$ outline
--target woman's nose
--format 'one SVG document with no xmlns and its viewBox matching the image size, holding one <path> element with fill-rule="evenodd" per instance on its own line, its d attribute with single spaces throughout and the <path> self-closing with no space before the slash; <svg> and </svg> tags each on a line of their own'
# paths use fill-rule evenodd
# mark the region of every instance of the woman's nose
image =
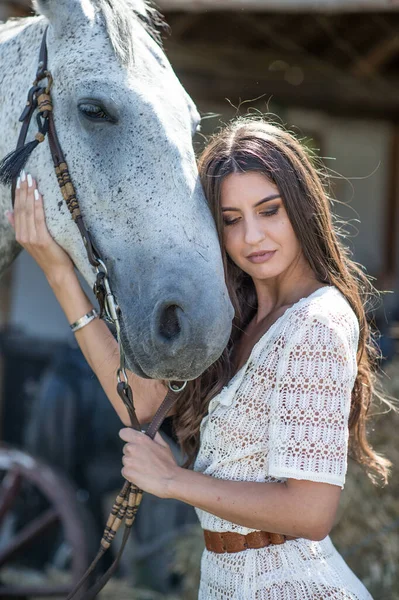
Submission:
<svg viewBox="0 0 399 600">
<path fill-rule="evenodd" d="M 245 243 L 252 245 L 256 244 L 260 242 L 264 239 L 265 235 L 262 229 L 256 221 L 246 222 L 245 233 Z"/>
</svg>

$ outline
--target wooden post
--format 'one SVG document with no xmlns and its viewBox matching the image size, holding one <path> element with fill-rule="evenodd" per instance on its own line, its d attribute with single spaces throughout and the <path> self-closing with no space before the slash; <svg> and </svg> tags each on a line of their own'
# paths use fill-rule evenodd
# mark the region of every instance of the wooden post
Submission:
<svg viewBox="0 0 399 600">
<path fill-rule="evenodd" d="M 392 127 L 391 145 L 389 156 L 390 163 L 388 167 L 388 180 L 387 203 L 385 237 L 386 241 L 385 246 L 385 251 L 384 270 L 387 276 L 397 276 L 396 272 L 398 267 L 397 261 L 398 251 L 398 241 L 399 229 L 398 225 L 399 219 L 399 123 L 394 123 Z"/>
</svg>

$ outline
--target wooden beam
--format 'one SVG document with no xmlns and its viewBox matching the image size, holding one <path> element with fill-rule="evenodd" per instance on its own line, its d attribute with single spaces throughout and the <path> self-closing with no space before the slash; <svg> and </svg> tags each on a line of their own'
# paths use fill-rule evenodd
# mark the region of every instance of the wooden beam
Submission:
<svg viewBox="0 0 399 600">
<path fill-rule="evenodd" d="M 252 14 L 236 14 L 236 20 L 253 32 L 253 36 L 259 33 L 268 40 L 273 43 L 274 47 L 279 48 L 286 52 L 291 53 L 291 61 L 296 61 L 304 59 L 311 62 L 312 66 L 317 64 L 323 69 L 327 68 L 330 74 L 336 73 L 339 78 L 344 72 L 330 60 L 326 60 L 318 56 L 317 53 L 312 53 L 302 45 L 300 45 L 292 35 L 283 34 L 280 30 L 276 31 L 269 19 L 259 19 L 259 16 Z M 307 19 L 312 25 L 315 30 L 320 29 L 323 33 L 325 39 L 326 34 L 330 38 L 333 49 L 337 48 L 353 61 L 362 59 L 359 54 L 346 39 L 342 39 L 338 33 L 334 22 L 338 21 L 339 17 L 330 18 L 325 15 L 309 15 Z M 389 90 L 389 85 L 382 76 L 381 78 L 377 72 L 369 73 L 375 79 L 374 83 L 378 85 L 380 93 Z M 293 19 L 288 19 L 291 24 Z M 397 38 L 399 42 L 399 34 Z"/>
<path fill-rule="evenodd" d="M 398 7 L 397 0 L 217 0 L 158 0 L 157 3 L 162 11 L 169 12 L 177 11 L 192 12 L 220 11 L 224 10 L 229 11 L 240 11 L 242 10 L 263 12 L 267 11 L 288 12 L 331 12 L 398 11 Z"/>
<path fill-rule="evenodd" d="M 351 69 L 352 74 L 356 77 L 372 76 L 376 73 L 389 61 L 397 54 L 399 54 L 399 34 L 395 32 L 392 37 L 382 40 L 375 46 L 364 56 L 359 60 L 354 63 Z"/>
<path fill-rule="evenodd" d="M 389 159 L 388 184 L 385 237 L 385 254 L 384 267 L 386 276 L 394 275 L 397 271 L 397 249 L 399 230 L 399 175 L 398 171 L 399 159 L 399 123 L 393 124 Z"/>
<path fill-rule="evenodd" d="M 195 100 L 202 98 L 222 101 L 226 98 L 247 100 L 262 95 L 290 105 L 321 109 L 331 112 L 362 117 L 384 118 L 399 121 L 399 82 L 385 80 L 383 93 L 379 86 L 357 80 L 344 71 L 322 62 L 315 57 L 299 57 L 297 53 L 279 51 L 253 51 L 229 45 L 202 43 L 186 43 L 182 44 L 168 40 L 165 45 L 171 62 L 182 81 Z"/>
<path fill-rule="evenodd" d="M 333 115 L 350 118 L 355 120 L 372 119 L 377 120 L 399 122 L 399 106 L 395 105 L 380 107 L 371 105 L 366 102 L 350 101 L 342 95 L 337 97 L 330 93 L 327 89 L 321 94 L 317 86 L 310 88 L 295 90 L 285 84 L 279 85 L 254 81 L 246 82 L 242 81 L 238 90 L 236 78 L 225 79 L 191 76 L 187 74 L 178 74 L 185 88 L 197 104 L 200 110 L 206 110 L 211 103 L 223 104 L 227 107 L 229 102 L 236 107 L 245 102 L 244 113 L 246 108 L 253 107 L 265 112 L 269 110 L 268 106 L 295 107 L 320 111 Z"/>
</svg>

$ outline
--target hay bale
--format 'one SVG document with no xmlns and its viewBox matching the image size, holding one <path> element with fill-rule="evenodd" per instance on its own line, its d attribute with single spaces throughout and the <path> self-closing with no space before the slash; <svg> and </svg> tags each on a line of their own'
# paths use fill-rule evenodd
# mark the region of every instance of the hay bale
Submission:
<svg viewBox="0 0 399 600">
<path fill-rule="evenodd" d="M 399 429 L 399 413 L 391 411 L 374 418 L 370 439 L 374 449 L 392 461 L 393 466 L 389 484 L 384 488 L 374 486 L 356 463 L 349 462 L 347 480 L 343 492 L 335 526 L 331 534 L 331 538 L 347 563 L 368 588 L 375 600 L 399 600 L 399 479 L 398 475 L 399 455 L 398 433 Z M 387 394 L 395 398 L 399 398 L 399 356 L 386 367 L 387 377 L 383 377 L 383 385 Z M 381 411 L 387 410 L 382 406 Z"/>
<path fill-rule="evenodd" d="M 177 537 L 174 543 L 175 549 L 175 561 L 172 570 L 182 577 L 182 587 L 181 598 L 185 600 L 197 600 L 200 577 L 200 568 L 201 556 L 204 549 L 204 540 L 202 527 L 198 524 L 192 526 L 186 534 Z"/>
</svg>

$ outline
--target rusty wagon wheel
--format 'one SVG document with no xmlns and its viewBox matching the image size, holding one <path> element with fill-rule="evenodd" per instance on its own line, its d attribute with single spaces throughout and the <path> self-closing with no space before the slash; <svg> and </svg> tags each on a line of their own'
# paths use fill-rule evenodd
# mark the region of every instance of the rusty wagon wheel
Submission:
<svg viewBox="0 0 399 600">
<path fill-rule="evenodd" d="M 46 597 L 65 597 L 79 580 L 88 566 L 87 545 L 81 514 L 81 506 L 77 500 L 75 490 L 67 480 L 56 473 L 52 468 L 23 451 L 1 444 L 0 449 L 0 599 Z M 17 584 L 3 583 L 1 569 L 5 569 L 27 549 L 40 548 L 41 538 L 58 525 L 62 527 L 63 537 L 70 550 L 71 560 L 68 583 L 56 584 L 52 582 L 47 585 L 43 582 L 24 585 L 22 576 Z M 41 495 L 47 507 L 42 513 L 16 531 L 4 541 L 5 533 L 6 517 L 10 515 L 17 504 L 24 506 L 25 499 L 33 492 Z M 84 589 L 81 597 L 84 598 Z"/>
</svg>

